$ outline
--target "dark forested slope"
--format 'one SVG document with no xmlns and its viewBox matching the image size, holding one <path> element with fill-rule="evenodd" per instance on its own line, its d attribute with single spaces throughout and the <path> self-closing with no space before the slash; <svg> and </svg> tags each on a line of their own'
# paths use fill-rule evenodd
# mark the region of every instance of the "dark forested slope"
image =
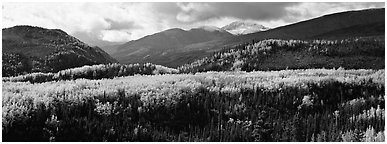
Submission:
<svg viewBox="0 0 387 144">
<path fill-rule="evenodd" d="M 370 9 L 355 11 L 350 11 L 325 15 L 324 16 L 308 20 L 292 24 L 276 28 L 266 31 L 262 32 L 254 33 L 237 37 L 230 39 L 229 43 L 234 43 L 249 42 L 254 39 L 256 40 L 260 40 L 272 38 L 277 39 L 300 39 L 304 40 L 313 39 L 330 39 L 328 38 L 342 39 L 358 37 L 367 36 L 377 36 L 384 35 L 385 13 L 385 9 L 384 8 L 380 9 Z"/>
<path fill-rule="evenodd" d="M 98 47 L 91 47 L 75 38 L 63 31 L 58 29 L 48 29 L 30 26 L 16 26 L 14 27 L 2 29 L 2 52 L 3 57 L 2 62 L 3 76 L 12 76 L 32 72 L 56 72 L 60 70 L 86 65 L 106 63 L 113 63 L 117 61 L 108 55 L 108 54 Z"/>
<path fill-rule="evenodd" d="M 369 37 L 369 38 L 338 40 L 333 41 L 327 40 L 315 40 L 311 41 L 293 40 L 278 40 L 272 39 L 255 42 L 251 44 L 245 44 L 241 45 L 215 53 L 212 56 L 201 59 L 189 64 L 184 65 L 179 68 L 181 72 L 192 72 L 215 71 L 225 71 L 240 70 L 244 71 L 265 70 L 301 69 L 318 68 L 337 68 L 342 67 L 348 69 L 384 69 L 385 65 L 384 58 L 385 47 L 384 49 L 385 42 L 379 38 L 375 37 Z"/>
</svg>

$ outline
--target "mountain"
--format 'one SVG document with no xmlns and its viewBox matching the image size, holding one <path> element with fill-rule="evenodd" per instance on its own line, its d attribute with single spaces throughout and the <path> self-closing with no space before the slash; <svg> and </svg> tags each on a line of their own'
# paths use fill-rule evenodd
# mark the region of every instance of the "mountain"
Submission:
<svg viewBox="0 0 387 144">
<path fill-rule="evenodd" d="M 86 65 L 99 64 L 113 63 L 117 61 L 101 49 L 98 47 L 91 47 L 61 30 L 57 29 L 47 29 L 39 27 L 29 26 L 16 26 L 14 27 L 2 29 L 2 53 L 3 57 L 2 62 L 3 76 L 12 76 L 32 72 L 56 72 L 60 70 Z"/>
<path fill-rule="evenodd" d="M 231 33 L 235 35 L 243 35 L 257 32 L 269 30 L 270 28 L 264 26 L 259 24 L 247 21 L 235 21 L 221 28 L 222 29 Z"/>
<path fill-rule="evenodd" d="M 312 19 L 299 22 L 259 32 L 236 36 L 227 39 L 219 40 L 210 44 L 206 43 L 202 43 L 201 45 L 196 45 L 196 49 L 203 48 L 200 46 L 209 46 L 214 51 L 218 51 L 225 47 L 229 48 L 243 44 L 268 39 L 282 39 L 287 40 L 291 39 L 306 40 L 320 39 L 333 40 L 340 40 L 350 38 L 363 37 L 385 36 L 385 8 L 379 8 L 377 9 L 369 9 L 353 11 L 349 11 L 337 13 L 326 15 Z"/>
<path fill-rule="evenodd" d="M 369 9 L 353 11 L 348 11 L 326 15 L 312 19 L 299 22 L 296 23 L 275 28 L 264 31 L 232 37 L 225 39 L 209 43 L 203 43 L 200 45 L 196 45 L 196 49 L 203 48 L 200 46 L 209 46 L 215 52 L 220 51 L 224 48 L 231 48 L 245 44 L 259 41 L 267 39 L 276 39 L 291 40 L 289 39 L 306 40 L 322 39 L 327 40 L 341 40 L 350 38 L 369 37 L 376 38 L 378 39 L 385 36 L 385 8 L 381 8 L 377 9 Z M 211 55 L 212 54 L 201 57 L 203 58 Z"/>
<path fill-rule="evenodd" d="M 385 15 L 385 11 L 384 7 L 379 9 L 370 9 L 354 11 L 349 11 L 331 14 L 316 18 L 292 24 L 276 28 L 262 32 L 254 33 L 240 36 L 233 39 L 228 40 L 227 45 L 233 44 L 237 44 L 247 42 L 251 42 L 251 40 L 260 40 L 273 38 L 274 39 L 299 39 L 303 40 L 314 39 L 341 39 L 359 37 L 384 35 Z"/>
<path fill-rule="evenodd" d="M 110 55 L 114 54 L 117 50 L 122 44 L 112 44 L 110 45 L 101 45 L 100 48 Z"/>
<path fill-rule="evenodd" d="M 231 48 L 243 44 L 266 39 L 293 39 L 306 40 L 319 39 L 338 40 L 357 37 L 363 37 L 384 36 L 385 14 L 385 8 L 379 9 L 370 9 L 354 11 L 350 11 L 331 14 L 308 20 L 303 21 L 288 25 L 263 31 L 242 35 L 234 36 L 225 30 L 228 28 L 204 27 L 198 28 L 187 31 L 180 29 L 171 29 L 148 36 L 142 38 L 138 40 L 128 42 L 118 47 L 116 52 L 111 55 L 122 63 L 144 63 L 149 62 L 172 67 L 176 67 L 186 63 L 190 63 L 194 61 L 211 55 L 215 52 L 220 51 L 225 48 Z M 238 27 L 238 22 L 229 25 L 230 29 Z"/>
<path fill-rule="evenodd" d="M 327 15 L 313 19 L 300 22 L 260 32 L 229 38 L 228 40 L 220 41 L 217 45 L 225 48 L 211 55 L 180 67 L 181 71 L 189 72 L 233 70 L 243 70 L 247 71 L 258 70 L 304 69 L 313 68 L 336 68 L 341 67 L 349 69 L 383 69 L 385 66 L 384 58 L 385 60 L 385 8 L 381 9 L 372 9 L 344 12 Z"/>
<path fill-rule="evenodd" d="M 121 63 L 145 63 L 149 62 L 151 63 L 158 64 L 170 67 L 176 67 L 199 58 L 206 55 L 211 53 L 212 49 L 211 48 L 212 42 L 217 43 L 218 40 L 223 40 L 228 38 L 233 37 L 233 35 L 219 28 L 215 27 L 204 26 L 204 27 L 195 28 L 190 30 L 183 30 L 178 28 L 170 29 L 151 35 L 146 36 L 137 40 L 130 41 L 118 47 L 112 55 L 115 58 Z"/>
<path fill-rule="evenodd" d="M 180 72 L 186 73 L 190 73 L 210 71 L 233 71 L 237 70 L 248 71 L 277 70 L 292 69 L 335 68 L 341 67 L 347 69 L 385 69 L 385 43 L 384 38 L 372 37 L 368 37 L 366 38 L 347 39 L 342 41 L 332 40 L 309 40 L 305 41 L 299 40 L 280 40 L 272 39 L 260 41 L 253 44 L 245 44 L 229 49 L 225 49 L 210 56 L 179 67 Z"/>
</svg>

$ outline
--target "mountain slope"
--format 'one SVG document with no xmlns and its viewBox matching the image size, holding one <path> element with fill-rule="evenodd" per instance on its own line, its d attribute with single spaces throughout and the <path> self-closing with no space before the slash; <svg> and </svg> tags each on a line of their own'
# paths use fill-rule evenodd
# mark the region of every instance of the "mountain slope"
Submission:
<svg viewBox="0 0 387 144">
<path fill-rule="evenodd" d="M 196 45 L 195 49 L 202 49 L 202 46 L 206 46 L 216 52 L 220 50 L 225 47 L 231 48 L 242 44 L 249 43 L 256 41 L 268 39 L 282 39 L 286 40 L 290 39 L 307 40 L 319 39 L 336 40 L 340 40 L 349 38 L 364 37 L 376 37 L 380 36 L 384 37 L 385 33 L 385 11 L 384 7 L 379 9 L 369 9 L 354 11 L 350 11 L 325 15 L 324 16 L 296 23 L 264 31 L 243 35 L 232 37 L 227 39 L 219 40 L 210 43 L 203 43 L 200 45 Z M 201 57 L 204 58 L 205 56 Z"/>
<path fill-rule="evenodd" d="M 235 21 L 221 28 L 222 29 L 227 31 L 235 35 L 243 35 L 257 32 L 269 30 L 269 28 L 262 25 L 251 22 L 243 21 Z"/>
<path fill-rule="evenodd" d="M 100 48 L 110 55 L 111 55 L 117 51 L 118 47 L 119 47 L 123 44 L 115 44 L 111 45 L 107 45 L 99 46 Z"/>
<path fill-rule="evenodd" d="M 201 28 L 196 28 L 186 31 L 178 28 L 166 30 L 152 35 L 146 36 L 140 39 L 128 42 L 124 44 L 117 48 L 116 52 L 111 55 L 121 63 L 145 63 L 149 62 L 151 63 L 158 64 L 170 67 L 176 67 L 186 63 L 190 60 L 196 59 L 206 51 L 210 48 L 207 46 L 211 43 L 200 45 L 201 43 L 220 40 L 228 38 L 233 36 L 233 35 L 225 31 L 215 27 L 199 27 Z"/>
<path fill-rule="evenodd" d="M 318 39 L 339 39 L 349 37 L 364 37 L 373 36 L 384 35 L 385 27 L 385 22 L 383 21 L 380 22 L 370 23 L 358 25 L 353 26 L 341 29 L 330 31 L 326 33 L 321 34 L 316 36 L 314 36 L 311 38 Z"/>
<path fill-rule="evenodd" d="M 342 41 L 322 40 L 311 40 L 307 41 L 295 40 L 274 40 L 272 39 L 260 41 L 253 44 L 247 44 L 238 46 L 230 49 L 226 49 L 216 53 L 209 57 L 206 57 L 189 64 L 179 67 L 180 72 L 191 73 L 209 71 L 229 71 L 240 70 L 244 71 L 271 70 L 298 69 L 323 68 L 337 68 L 342 67 L 348 69 L 384 69 L 385 65 L 385 55 L 384 40 L 372 37 L 367 38 L 353 39 L 347 39 Z"/>
<path fill-rule="evenodd" d="M 14 26 L 16 27 L 6 28 L 2 30 L 2 34 L 3 76 L 12 76 L 32 72 L 56 72 L 60 70 L 86 65 L 118 62 L 101 49 L 98 47 L 91 47 L 75 38 L 69 35 L 64 31 L 56 29 L 48 29 L 30 26 Z"/>
<path fill-rule="evenodd" d="M 209 46 L 215 52 L 220 51 L 224 48 L 232 48 L 249 43 L 267 39 L 282 39 L 287 40 L 291 39 L 306 40 L 322 39 L 331 40 L 341 40 L 349 38 L 368 37 L 376 39 L 384 39 L 385 33 L 385 8 L 380 9 L 370 9 L 355 11 L 350 11 L 332 14 L 296 23 L 260 32 L 237 36 L 209 43 L 205 43 L 200 45 L 196 45 L 195 49 L 199 49 L 202 46 Z M 201 56 L 204 58 L 212 55 Z M 309 53 L 303 53 L 306 55 Z"/>
<path fill-rule="evenodd" d="M 321 68 L 328 68 L 341 67 L 353 69 L 381 69 L 385 68 L 384 57 L 385 20 L 384 16 L 385 9 L 367 9 L 369 10 L 351 11 L 332 14 L 309 20 L 265 31 L 239 36 L 222 41 L 223 47 L 229 47 L 209 57 L 204 58 L 180 67 L 180 70 L 187 72 L 230 70 L 243 70 L 247 71 L 256 70 L 278 70 L 290 68 L 290 69 Z M 311 41 L 315 39 L 323 39 L 335 41 Z M 291 41 L 290 39 L 308 40 L 306 41 Z M 265 40 L 268 39 L 281 39 L 285 41 L 277 40 Z"/>
<path fill-rule="evenodd" d="M 329 38 L 342 39 L 354 37 L 384 35 L 385 13 L 385 8 L 381 9 L 370 9 L 355 11 L 350 11 L 338 13 L 331 14 L 309 20 L 304 21 L 280 27 L 266 31 L 262 32 L 249 34 L 240 36 L 234 39 L 230 39 L 228 44 L 235 43 L 249 42 L 254 39 L 256 40 L 260 40 L 273 38 L 278 39 L 324 39 Z M 365 34 L 363 29 L 369 29 Z M 356 27 L 356 29 L 352 28 Z M 356 33 L 355 35 L 352 33 Z"/>
<path fill-rule="evenodd" d="M 321 39 L 330 39 L 332 40 L 358 37 L 379 36 L 384 36 L 385 14 L 385 8 L 380 9 L 371 9 L 355 11 L 351 11 L 331 14 L 316 18 L 288 25 L 264 31 L 244 35 L 234 36 L 228 33 L 209 27 L 194 29 L 189 31 L 185 31 L 180 29 L 172 29 L 141 38 L 141 39 L 129 42 L 117 48 L 117 51 L 111 55 L 122 63 L 144 63 L 149 62 L 163 65 L 171 67 L 176 67 L 186 63 L 190 63 L 194 61 L 211 55 L 216 52 L 228 47 L 228 48 L 255 41 L 267 39 L 298 39 L 302 40 Z"/>
</svg>

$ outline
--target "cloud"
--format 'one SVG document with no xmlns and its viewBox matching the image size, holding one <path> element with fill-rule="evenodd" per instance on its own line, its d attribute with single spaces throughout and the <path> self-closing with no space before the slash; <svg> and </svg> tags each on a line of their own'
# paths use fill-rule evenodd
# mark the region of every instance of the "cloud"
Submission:
<svg viewBox="0 0 387 144">
<path fill-rule="evenodd" d="M 364 2 L 356 2 L 352 3 L 348 2 L 315 3 L 317 2 L 309 3 L 299 3 L 295 2 L 289 3 L 285 2 L 281 3 L 277 2 L 247 2 L 243 3 L 227 2 L 219 3 L 179 3 L 177 4 L 181 11 L 177 14 L 177 18 L 180 22 L 189 23 L 193 23 L 207 21 L 213 19 L 231 18 L 242 19 L 246 19 L 268 23 L 272 23 L 273 24 L 281 22 L 282 23 L 291 23 L 312 18 L 313 18 L 327 14 L 351 10 L 358 10 L 368 8 L 376 8 L 385 7 L 383 2 L 368 3 Z"/>
<path fill-rule="evenodd" d="M 176 15 L 176 19 L 182 22 L 191 22 L 203 20 L 212 17 L 216 16 L 215 13 L 216 9 L 208 3 L 177 3 L 177 5 L 180 9 L 181 11 Z"/>
<path fill-rule="evenodd" d="M 188 29 L 205 25 L 221 27 L 237 20 L 246 20 L 256 22 L 272 28 L 320 16 L 326 14 L 350 10 L 354 10 L 379 7 L 384 7 L 384 3 L 325 3 L 272 3 L 268 2 L 246 3 L 225 2 L 217 3 L 177 3 L 167 2 L 157 3 L 146 2 L 142 3 L 3 3 L 2 12 L 3 28 L 18 25 L 31 25 L 56 29 L 61 29 L 87 43 L 94 45 L 105 45 L 117 42 L 125 42 L 136 39 L 164 30 L 172 28 L 177 28 Z"/>
<path fill-rule="evenodd" d="M 101 40 L 103 40 L 113 42 L 117 42 L 130 41 L 131 39 L 131 33 L 127 31 L 113 30 L 102 30 L 101 33 L 102 35 Z"/>
<path fill-rule="evenodd" d="M 262 2 L 258 3 L 254 3 L 250 2 L 244 3 L 227 2 L 223 3 L 194 3 L 178 4 L 182 11 L 178 15 L 178 21 L 180 16 L 184 18 L 180 20 L 183 22 L 190 22 L 197 21 L 206 20 L 210 18 L 228 17 L 232 17 L 244 19 L 268 20 L 276 19 L 281 17 L 287 14 L 286 7 L 294 5 L 298 5 L 300 3 L 264 3 Z"/>
<path fill-rule="evenodd" d="M 158 28 L 153 26 L 158 23 L 154 20 L 158 17 L 148 11 L 150 5 L 146 3 L 4 3 L 2 11 L 3 11 L 3 28 L 18 25 L 31 25 L 44 27 L 46 28 L 61 29 L 73 35 L 82 40 L 94 45 L 100 41 L 116 42 L 120 40 L 125 41 L 135 39 L 158 30 Z M 139 32 L 139 28 L 144 33 L 140 34 L 135 34 L 129 35 L 126 31 L 135 31 Z M 115 37 L 111 36 L 114 34 L 119 34 Z M 127 36 L 127 38 L 121 38 Z"/>
<path fill-rule="evenodd" d="M 109 18 L 105 18 L 105 21 L 109 23 L 110 24 L 109 26 L 109 30 L 119 30 L 130 29 L 134 29 L 141 28 L 141 26 L 137 25 L 135 22 L 131 21 L 117 21 Z"/>
<path fill-rule="evenodd" d="M 317 2 L 311 3 L 313 2 L 310 2 L 306 3 L 301 3 L 300 5 L 288 7 L 287 10 L 290 14 L 288 16 L 283 19 L 285 19 L 290 22 L 296 22 L 301 20 L 305 20 L 325 15 L 329 14 L 334 13 L 342 12 L 352 10 L 359 10 L 369 8 L 383 8 L 385 7 L 383 2 L 369 2 L 371 3 L 363 2 L 352 2 L 354 3 L 346 2 L 333 2 L 327 3 Z"/>
</svg>

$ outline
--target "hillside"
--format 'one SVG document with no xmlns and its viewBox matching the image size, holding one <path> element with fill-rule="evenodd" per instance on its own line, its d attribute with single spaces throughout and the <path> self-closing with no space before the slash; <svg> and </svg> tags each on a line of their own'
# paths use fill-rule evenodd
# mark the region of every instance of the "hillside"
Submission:
<svg viewBox="0 0 387 144">
<path fill-rule="evenodd" d="M 110 55 L 111 55 L 117 51 L 117 49 L 123 44 L 114 44 L 112 45 L 106 45 L 100 46 L 100 48 Z"/>
<path fill-rule="evenodd" d="M 176 67 L 206 57 L 210 56 L 215 52 L 221 51 L 225 47 L 233 47 L 242 44 L 265 39 L 290 39 L 309 40 L 318 39 L 339 40 L 348 38 L 363 37 L 384 36 L 384 30 L 385 20 L 384 15 L 385 9 L 366 9 L 368 10 L 351 11 L 331 14 L 316 18 L 280 27 L 245 35 L 233 36 L 229 33 L 220 31 L 207 31 L 202 28 L 186 31 L 179 29 L 171 29 L 145 37 L 135 41 L 131 41 L 117 48 L 116 52 L 112 56 L 122 63 L 144 63 L 149 62 L 170 67 Z"/>
<path fill-rule="evenodd" d="M 223 48 L 232 49 L 236 47 L 243 49 L 246 45 L 255 43 L 261 40 L 273 39 L 292 40 L 290 39 L 303 40 L 309 40 L 322 39 L 336 41 L 334 40 L 355 39 L 359 38 L 366 42 L 367 48 L 359 42 L 355 42 L 346 49 L 346 45 L 342 45 L 340 50 L 337 49 L 337 46 L 326 46 L 335 51 L 346 51 L 342 55 L 330 56 L 314 55 L 304 49 L 303 52 L 291 51 L 276 51 L 275 54 L 268 57 L 258 59 L 258 55 L 247 58 L 250 62 L 256 64 L 258 60 L 261 66 L 252 66 L 254 70 L 268 70 L 275 69 L 298 68 L 316 68 L 327 67 L 331 68 L 335 67 L 356 68 L 354 69 L 364 68 L 379 69 L 384 67 L 384 55 L 363 55 L 362 52 L 367 53 L 372 53 L 376 54 L 380 52 L 384 53 L 385 9 L 366 9 L 368 10 L 352 11 L 332 14 L 276 28 L 261 32 L 238 36 L 221 41 L 217 41 L 217 43 L 211 48 L 221 53 Z M 211 59 L 211 56 L 203 56 L 203 59 L 194 61 L 189 65 L 195 65 L 200 61 Z M 231 70 L 229 65 L 226 67 L 216 68 L 213 70 Z M 222 65 L 230 61 L 219 62 L 224 59 L 214 59 L 219 64 Z M 212 64 L 204 64 L 204 67 L 212 67 L 218 64 Z M 351 53 L 358 53 L 357 55 L 349 54 Z M 307 45 L 303 47 L 307 49 Z M 346 57 L 340 57 L 344 55 Z"/>
<path fill-rule="evenodd" d="M 327 39 L 332 38 L 337 39 L 341 39 L 357 37 L 366 36 L 375 36 L 384 35 L 385 15 L 385 8 L 381 9 L 370 9 L 355 11 L 350 11 L 338 13 L 331 14 L 309 20 L 304 21 L 284 26 L 272 29 L 267 31 L 249 34 L 240 36 L 229 40 L 227 44 L 249 42 L 254 39 L 254 40 L 273 39 L 300 39 L 304 40 L 311 39 Z"/>
<path fill-rule="evenodd" d="M 110 63 L 116 62 L 116 60 L 108 55 L 108 54 L 98 47 L 91 47 L 75 38 L 63 31 L 58 29 L 48 29 L 30 26 L 16 26 L 14 27 L 2 29 L 2 36 L 3 76 L 12 76 L 32 72 L 56 72 L 60 70 L 86 65 Z"/>
<path fill-rule="evenodd" d="M 111 55 L 121 63 L 127 64 L 130 63 L 145 63 L 149 62 L 151 63 L 158 64 L 170 67 L 176 67 L 198 58 L 209 49 L 208 45 L 210 45 L 212 41 L 215 41 L 227 38 L 233 36 L 233 35 L 223 30 L 218 29 L 211 27 L 203 27 L 199 28 L 195 28 L 187 31 L 178 28 L 166 30 L 155 34 L 144 37 L 140 39 L 128 42 L 124 44 L 117 48 L 116 52 Z M 205 45 L 200 45 L 202 42 L 210 42 Z"/>
<path fill-rule="evenodd" d="M 370 37 L 371 38 L 353 39 L 348 39 L 339 41 L 323 40 L 304 41 L 300 40 L 280 40 L 272 39 L 260 41 L 250 44 L 240 45 L 229 49 L 225 49 L 210 56 L 179 67 L 180 71 L 190 73 L 190 72 L 217 71 L 230 71 L 239 70 L 246 71 L 269 70 L 299 69 L 320 68 L 337 68 L 341 67 L 347 69 L 385 69 L 385 46 L 384 38 Z"/>
</svg>

